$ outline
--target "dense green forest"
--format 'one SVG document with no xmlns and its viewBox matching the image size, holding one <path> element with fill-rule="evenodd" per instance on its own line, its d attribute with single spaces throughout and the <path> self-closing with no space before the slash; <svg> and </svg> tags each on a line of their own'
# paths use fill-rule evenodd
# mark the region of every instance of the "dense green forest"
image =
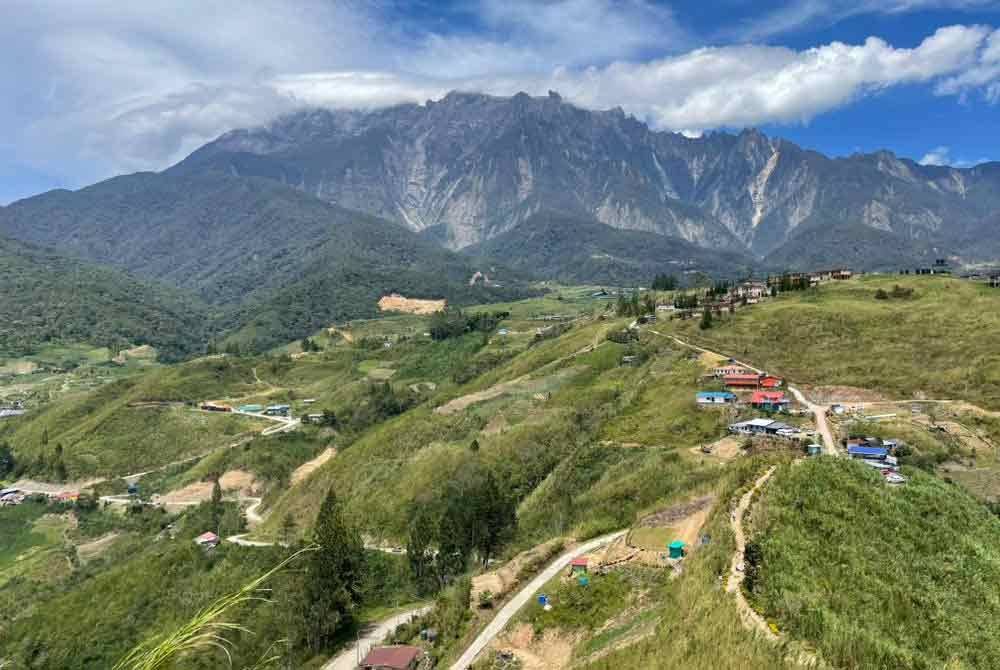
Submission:
<svg viewBox="0 0 1000 670">
<path fill-rule="evenodd" d="M 198 299 L 174 289 L 137 279 L 123 272 L 85 263 L 32 246 L 0 237 L 0 357 L 16 357 L 32 353 L 45 343 L 83 341 L 115 350 L 136 345 L 148 344 L 156 347 L 164 360 L 175 360 L 201 351 L 207 330 L 208 310 Z"/>
</svg>

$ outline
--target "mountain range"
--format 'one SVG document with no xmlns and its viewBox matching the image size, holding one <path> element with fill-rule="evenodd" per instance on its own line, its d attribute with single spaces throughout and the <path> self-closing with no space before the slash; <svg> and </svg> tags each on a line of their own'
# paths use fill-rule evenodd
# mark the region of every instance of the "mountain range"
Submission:
<svg viewBox="0 0 1000 670">
<path fill-rule="evenodd" d="M 184 329 L 199 338 L 233 339 L 262 350 L 305 335 L 335 320 L 372 316 L 379 296 L 394 291 L 413 297 L 445 297 L 461 305 L 528 294 L 525 278 L 637 285 L 662 272 L 735 277 L 747 273 L 845 264 L 860 269 L 896 269 L 944 257 L 966 263 L 1000 258 L 1000 162 L 964 169 L 921 165 L 884 151 L 835 159 L 751 129 L 737 134 L 718 132 L 695 138 L 654 130 L 621 110 L 587 111 L 566 102 L 558 95 L 498 97 L 454 91 L 440 100 L 371 110 L 303 110 L 261 127 L 229 131 L 163 172 L 123 175 L 76 191 L 56 190 L 0 208 L 0 236 L 32 246 L 17 248 L 21 278 L 59 266 L 86 268 L 101 284 L 119 284 L 115 295 L 148 296 L 148 306 L 171 314 L 182 303 L 203 328 Z M 478 270 L 500 279 L 502 285 L 469 282 Z M 150 340 L 131 327 L 119 329 L 121 338 Z M 173 341 L 167 344 L 173 352 L 189 351 L 195 344 Z M 25 307 L 8 319 L 36 318 Z"/>
<path fill-rule="evenodd" d="M 834 159 L 749 128 L 739 134 L 713 133 L 696 138 L 654 130 L 620 110 L 588 111 L 565 102 L 556 92 L 537 99 L 522 93 L 509 98 L 454 92 L 439 100 L 369 111 L 310 110 L 284 117 L 264 127 L 229 132 L 198 150 L 168 172 L 189 175 L 217 172 L 273 178 L 329 202 L 397 221 L 456 250 L 479 244 L 512 230 L 540 211 L 555 211 L 596 220 L 613 228 L 658 233 L 714 250 L 739 251 L 759 261 L 790 254 L 781 248 L 802 234 L 821 235 L 828 229 L 857 230 L 857 225 L 883 232 L 911 258 L 926 252 L 980 260 L 996 256 L 1000 247 L 996 227 L 1000 205 L 1000 162 L 964 169 L 921 165 L 885 151 Z M 828 263 L 840 262 L 834 247 L 821 259 Z"/>
</svg>

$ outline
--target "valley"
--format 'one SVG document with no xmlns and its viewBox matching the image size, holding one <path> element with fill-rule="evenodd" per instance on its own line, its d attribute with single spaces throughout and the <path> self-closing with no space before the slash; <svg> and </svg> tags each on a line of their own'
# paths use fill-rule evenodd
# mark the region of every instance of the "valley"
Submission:
<svg viewBox="0 0 1000 670">
<path fill-rule="evenodd" d="M 862 523 L 876 504 L 887 519 L 895 505 L 949 505 L 977 530 L 953 530 L 980 542 L 964 560 L 988 560 L 1000 522 L 990 510 L 997 500 L 996 414 L 973 365 L 954 369 L 950 352 L 979 346 L 980 330 L 955 315 L 903 328 L 908 319 L 955 310 L 955 295 L 986 319 L 1000 294 L 958 278 L 867 276 L 786 293 L 718 315 L 707 330 L 685 317 L 636 318 L 597 287 L 548 286 L 540 297 L 422 315 L 402 314 L 331 324 L 266 354 L 217 354 L 184 362 L 129 364 L 92 386 L 53 390 L 24 415 L 0 421 L 0 439 L 14 459 L 3 486 L 53 494 L 0 509 L 0 523 L 9 524 L 0 565 L 1 657 L 27 667 L 109 667 L 133 646 L 179 625 L 186 613 L 237 589 L 309 542 L 331 490 L 345 522 L 359 534 L 357 610 L 336 643 L 315 650 L 303 637 L 308 568 L 275 576 L 270 598 L 233 613 L 253 634 L 232 634 L 234 662 L 247 665 L 280 638 L 283 656 L 302 667 L 347 667 L 359 656 L 348 631 L 373 629 L 362 652 L 384 640 L 418 645 L 438 667 L 665 667 L 680 660 L 696 667 L 797 667 L 806 658 L 834 668 L 910 663 L 919 658 L 960 658 L 971 667 L 991 667 L 991 647 L 935 637 L 908 638 L 892 649 L 854 631 L 858 621 L 880 616 L 886 605 L 832 596 L 826 584 L 844 583 L 845 574 L 822 575 L 823 563 L 803 574 L 800 555 L 829 533 L 823 511 L 835 491 L 838 518 Z M 729 425 L 760 415 L 748 406 L 701 408 L 694 395 L 720 385 L 711 372 L 732 357 L 787 379 L 795 411 L 778 417 L 801 431 L 797 439 L 725 437 Z M 909 565 L 907 579 L 931 579 L 935 557 L 957 550 L 954 535 L 923 534 L 926 513 L 896 518 L 876 554 L 847 526 L 835 531 L 855 571 L 885 570 L 884 557 L 922 552 L 930 562 Z M 853 458 L 806 457 L 805 443 L 819 442 L 827 455 L 846 456 L 844 441 L 857 434 L 905 442 L 897 454 L 906 483 L 895 487 Z M 885 343 L 838 349 L 857 319 L 901 326 L 872 333 Z M 908 356 L 884 356 L 928 340 L 948 343 L 917 370 Z M 295 421 L 267 421 L 252 414 L 253 406 L 288 405 Z M 875 290 L 897 284 L 914 290 L 906 305 L 874 299 Z M 896 579 L 884 584 L 886 604 L 925 588 Z M 219 657 L 208 649 L 186 657 L 178 667 L 212 667 Z M 474 583 L 512 560 L 503 582 L 488 588 Z M 822 500 L 804 502 L 818 520 L 800 522 L 802 486 Z M 649 293 L 652 304 L 672 304 L 684 291 Z M 222 541 L 209 550 L 193 542 L 209 529 Z M 95 599 L 104 605 L 83 615 L 64 615 Z M 207 401 L 251 413 L 203 411 Z M 809 618 L 822 599 L 825 626 Z M 680 542 L 683 559 L 667 557 L 671 542 Z M 921 548 L 895 546 L 923 533 Z M 569 574 L 572 559 L 585 560 L 583 573 Z M 120 626 L 123 612 L 142 612 Z M 967 564 L 968 575 L 990 569 Z M 894 610 L 904 627 L 908 610 Z"/>
</svg>

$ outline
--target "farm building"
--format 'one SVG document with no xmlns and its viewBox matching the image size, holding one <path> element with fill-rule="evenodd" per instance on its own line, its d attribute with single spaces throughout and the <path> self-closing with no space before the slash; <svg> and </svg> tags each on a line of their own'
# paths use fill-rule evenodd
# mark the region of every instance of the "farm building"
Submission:
<svg viewBox="0 0 1000 670">
<path fill-rule="evenodd" d="M 571 561 L 571 572 L 574 574 L 582 573 L 586 573 L 588 570 L 589 561 L 587 557 L 577 557 Z"/>
<path fill-rule="evenodd" d="M 730 392 L 698 392 L 696 395 L 696 402 L 700 405 L 710 405 L 731 404 L 735 403 L 737 399 L 736 395 Z"/>
<path fill-rule="evenodd" d="M 785 396 L 784 392 L 778 391 L 756 391 L 752 394 L 751 403 L 753 407 L 767 411 L 786 411 L 790 402 Z"/>
<path fill-rule="evenodd" d="M 412 670 L 418 667 L 424 652 L 420 647 L 405 645 L 376 647 L 369 652 L 362 661 L 359 667 L 365 670 Z"/>
</svg>

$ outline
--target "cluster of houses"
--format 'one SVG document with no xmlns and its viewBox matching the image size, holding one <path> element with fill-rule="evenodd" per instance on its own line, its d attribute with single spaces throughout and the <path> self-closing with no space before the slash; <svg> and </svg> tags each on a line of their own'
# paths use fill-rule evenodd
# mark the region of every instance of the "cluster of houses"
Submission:
<svg viewBox="0 0 1000 670">
<path fill-rule="evenodd" d="M 291 414 L 291 407 L 286 404 L 271 405 L 266 407 L 259 404 L 246 404 L 236 408 L 236 412 L 247 414 L 262 414 L 268 416 L 274 416 L 289 417 Z M 213 402 L 205 402 L 200 405 L 201 410 L 215 412 L 233 412 L 234 408 L 223 403 Z"/>
<path fill-rule="evenodd" d="M 703 406 L 734 405 L 740 404 L 740 399 L 736 392 L 750 392 L 748 404 L 757 409 L 769 412 L 786 412 L 791 402 L 783 391 L 777 390 L 784 384 L 781 378 L 753 371 L 741 365 L 731 363 L 714 369 L 712 376 L 723 381 L 728 390 L 724 391 L 704 391 L 696 393 L 696 404 Z"/>
<path fill-rule="evenodd" d="M 729 432 L 734 434 L 752 436 L 756 435 L 789 439 L 795 439 L 801 435 L 801 430 L 798 428 L 773 419 L 763 418 L 757 418 L 732 424 L 728 428 Z"/>
<path fill-rule="evenodd" d="M 887 483 L 894 485 L 900 485 L 906 483 L 906 478 L 899 473 L 898 461 L 893 453 L 900 443 L 896 440 L 884 440 L 874 437 L 864 437 L 846 439 L 845 446 L 849 457 L 860 460 L 865 464 L 878 470 L 884 476 Z"/>
<path fill-rule="evenodd" d="M 78 492 L 72 491 L 44 494 L 40 493 L 36 494 L 15 488 L 5 488 L 0 490 L 0 507 L 7 506 L 16 506 L 21 504 L 27 500 L 31 495 L 40 496 L 50 502 L 63 503 L 72 503 L 77 501 L 81 495 Z"/>
<path fill-rule="evenodd" d="M 11 404 L 0 405 L 0 419 L 1 419 L 19 416 L 25 414 L 26 410 L 22 402 L 18 401 Z"/>
</svg>

